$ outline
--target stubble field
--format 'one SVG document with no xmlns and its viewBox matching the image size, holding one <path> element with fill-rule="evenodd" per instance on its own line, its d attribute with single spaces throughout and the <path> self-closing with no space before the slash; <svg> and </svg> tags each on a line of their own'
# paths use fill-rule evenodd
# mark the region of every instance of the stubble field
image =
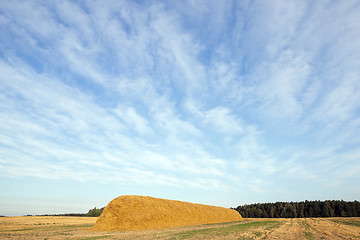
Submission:
<svg viewBox="0 0 360 240">
<path fill-rule="evenodd" d="M 360 240 L 360 218 L 323 218 L 289 219 L 245 219 L 242 221 L 229 223 L 204 225 L 171 229 L 139 231 L 117 232 L 98 232 L 90 231 L 89 228 L 95 224 L 97 218 L 87 217 L 0 217 L 0 239 L 90 239 L 185 239 L 356 239 Z"/>
</svg>

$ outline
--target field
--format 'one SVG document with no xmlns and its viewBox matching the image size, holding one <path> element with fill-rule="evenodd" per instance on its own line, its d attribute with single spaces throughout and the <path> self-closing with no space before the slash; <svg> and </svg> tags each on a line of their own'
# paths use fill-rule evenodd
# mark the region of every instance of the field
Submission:
<svg viewBox="0 0 360 240">
<path fill-rule="evenodd" d="M 84 217 L 0 217 L 0 239 L 82 239 L 86 240 L 95 239 L 193 239 L 360 239 L 360 218 L 317 218 L 295 219 L 243 219 L 245 221 L 219 224 L 215 224 L 159 230 L 136 231 L 120 232 L 97 232 L 89 231 L 89 227 L 93 226 L 98 218 Z"/>
</svg>

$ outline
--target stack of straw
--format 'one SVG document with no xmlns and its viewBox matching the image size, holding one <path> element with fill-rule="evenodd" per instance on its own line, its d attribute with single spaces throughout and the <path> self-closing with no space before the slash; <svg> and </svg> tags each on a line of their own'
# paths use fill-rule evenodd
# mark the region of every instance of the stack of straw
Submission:
<svg viewBox="0 0 360 240">
<path fill-rule="evenodd" d="M 179 201 L 162 199 L 150 197 L 129 195 L 125 195 L 114 199 L 108 204 L 92 229 L 96 231 L 116 231 L 139 230 L 152 229 L 171 228 L 185 226 L 227 222 L 238 221 L 242 219 L 241 215 L 235 210 L 219 207 L 185 202 Z"/>
</svg>

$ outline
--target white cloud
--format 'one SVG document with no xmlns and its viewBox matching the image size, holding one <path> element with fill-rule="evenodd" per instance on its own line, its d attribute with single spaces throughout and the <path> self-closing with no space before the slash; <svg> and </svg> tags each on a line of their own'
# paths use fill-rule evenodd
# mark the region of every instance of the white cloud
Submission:
<svg viewBox="0 0 360 240">
<path fill-rule="evenodd" d="M 360 106 L 360 96 L 358 93 L 360 89 L 359 79 L 360 75 L 353 73 L 349 73 L 344 76 L 339 81 L 338 86 L 332 89 L 322 98 L 317 106 L 314 110 L 312 118 L 313 121 L 320 121 L 325 123 L 325 128 L 329 126 L 328 132 L 332 128 L 336 128 L 347 122 L 355 116 Z"/>
<path fill-rule="evenodd" d="M 209 124 L 213 130 L 222 133 L 229 135 L 234 135 L 243 133 L 243 130 L 239 120 L 233 115 L 231 114 L 229 109 L 222 107 L 217 107 L 215 108 L 205 112 L 203 117 L 204 119 L 205 124 Z"/>
<path fill-rule="evenodd" d="M 287 51 L 282 53 L 278 60 L 274 63 L 267 64 L 261 67 L 258 71 L 263 73 L 267 72 L 267 78 L 257 90 L 263 106 L 258 110 L 263 114 L 270 116 L 271 118 L 296 119 L 302 116 L 304 110 L 301 104 L 301 97 L 303 90 L 307 85 L 309 73 L 309 64 L 300 57 L 294 56 L 294 53 Z"/>
<path fill-rule="evenodd" d="M 175 16 L 161 12 L 157 12 L 156 19 L 151 24 L 151 26 L 158 35 L 162 43 L 160 49 L 166 57 L 166 60 L 171 61 L 176 74 L 180 74 L 174 83 L 177 87 L 185 89 L 186 93 L 191 95 L 195 92 L 199 94 L 199 90 L 206 89 L 207 84 L 206 79 L 205 70 L 202 65 L 198 63 L 197 59 L 196 59 L 202 47 L 192 37 L 192 36 L 181 31 L 178 21 Z"/>
<path fill-rule="evenodd" d="M 236 142 L 236 155 L 232 163 L 234 167 L 247 176 L 254 172 L 260 173 L 264 176 L 270 176 L 278 172 L 280 163 L 276 159 L 276 157 L 271 154 L 267 152 L 267 150 L 261 143 L 261 139 L 262 135 L 260 133 L 256 128 L 252 126 L 248 126 L 244 137 Z"/>
<path fill-rule="evenodd" d="M 18 72 L 16 66 L 26 70 L 26 65 L 12 66 L 2 62 L 2 73 L 10 80 L 1 86 L 8 88 L 8 93 L 16 94 L 18 98 L 11 98 L 7 95 L 2 95 L 13 107 L 8 108 L 8 115 L 13 117 L 12 122 L 3 118 L 2 131 L 11 131 L 2 138 L 2 143 L 7 145 L 7 154 L 2 154 L 2 174 L 14 177 L 27 176 L 55 179 L 72 179 L 82 181 L 89 181 L 100 177 L 104 182 L 111 181 L 125 183 L 133 180 L 139 184 L 143 181 L 149 183 L 179 185 L 182 181 L 179 177 L 183 175 L 189 176 L 189 185 L 194 186 L 190 181 L 194 176 L 224 176 L 224 161 L 214 158 L 203 149 L 200 145 L 181 140 L 185 137 L 199 136 L 200 132 L 190 123 L 175 116 L 173 106 L 163 101 L 161 96 L 153 89 L 147 89 L 148 85 L 139 86 L 140 91 L 137 96 L 144 96 L 144 101 L 152 99 L 149 108 L 156 123 L 155 127 L 168 137 L 169 142 L 162 146 L 142 140 L 138 142 L 131 140 L 126 134 L 126 127 L 130 127 L 140 134 L 154 134 L 153 130 L 149 126 L 149 122 L 133 108 L 125 105 L 110 111 L 102 108 L 94 102 L 94 98 L 86 96 L 76 90 L 58 82 L 56 78 L 40 75 L 29 70 Z M 17 101 L 19 97 L 25 98 L 29 111 L 20 113 L 17 109 L 23 106 Z M 133 174 L 137 171 L 144 175 L 135 181 Z M 209 183 L 197 177 L 199 186 Z M 187 151 L 182 159 L 175 155 Z M 142 95 L 146 90 L 150 90 L 150 96 Z M 121 121 L 111 115 L 114 110 Z M 116 177 L 115 172 L 120 172 L 121 177 Z M 52 91 L 51 87 L 56 86 L 56 92 Z M 37 84 L 35 79 L 42 79 Z M 20 171 L 23 167 L 28 170 Z M 28 155 L 25 159 L 22 154 Z M 163 171 L 167 173 L 158 175 Z M 129 84 L 126 89 L 131 89 Z"/>
<path fill-rule="evenodd" d="M 234 190 L 239 186 L 248 186 L 249 191 L 263 193 L 277 184 L 275 175 L 285 179 L 304 179 L 323 186 L 331 174 L 339 177 L 339 182 L 344 183 L 356 177 L 360 123 L 358 115 L 360 106 L 359 63 L 359 13 L 358 2 L 302 2 L 296 1 L 252 2 L 207 2 L 187 1 L 174 3 L 160 2 L 139 3 L 130 1 L 112 2 L 105 1 L 49 3 L 29 1 L 0 4 L 1 37 L 0 56 L 0 175 L 9 177 L 33 176 L 46 179 L 71 179 L 84 182 L 100 179 L 104 182 L 115 182 L 137 186 L 163 185 L 181 188 L 222 189 Z"/>
<path fill-rule="evenodd" d="M 252 191 L 260 193 L 264 192 L 264 186 L 268 185 L 265 183 L 260 179 L 255 179 L 250 182 L 250 188 Z"/>
<path fill-rule="evenodd" d="M 130 107 L 122 106 L 124 107 L 120 106 L 115 110 L 115 112 L 119 118 L 132 128 L 140 134 L 150 134 L 153 132 L 149 125 L 149 122 L 143 117 L 139 114 L 138 114 L 134 108 Z"/>
</svg>

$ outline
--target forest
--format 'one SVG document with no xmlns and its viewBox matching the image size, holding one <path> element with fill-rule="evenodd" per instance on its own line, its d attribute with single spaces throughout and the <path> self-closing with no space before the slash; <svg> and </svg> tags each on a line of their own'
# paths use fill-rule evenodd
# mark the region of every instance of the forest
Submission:
<svg viewBox="0 0 360 240">
<path fill-rule="evenodd" d="M 313 218 L 320 217 L 360 217 L 360 201 L 327 200 L 325 201 L 313 201 L 291 202 L 262 203 L 238 206 L 236 209 L 244 218 L 300 218 L 309 217 Z"/>
</svg>

